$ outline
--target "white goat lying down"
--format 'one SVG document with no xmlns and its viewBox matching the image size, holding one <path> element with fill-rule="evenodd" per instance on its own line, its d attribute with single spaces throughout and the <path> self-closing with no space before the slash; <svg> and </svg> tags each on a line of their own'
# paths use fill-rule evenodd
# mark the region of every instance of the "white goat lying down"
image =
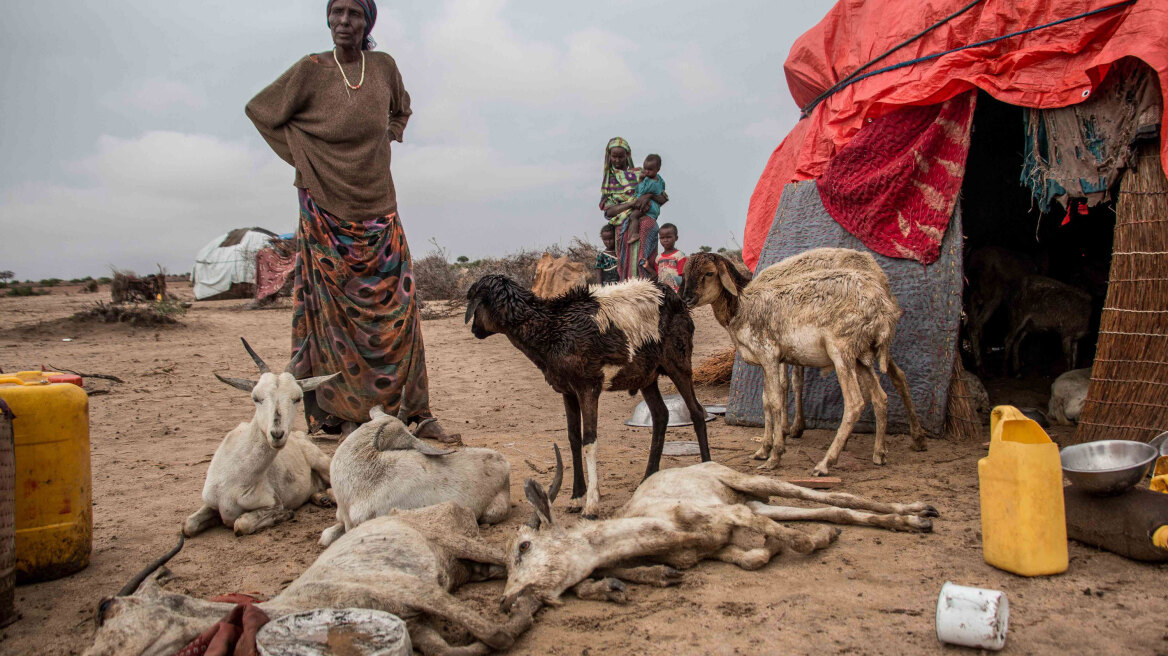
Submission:
<svg viewBox="0 0 1168 656">
<path fill-rule="evenodd" d="M 666 586 L 677 580 L 677 572 L 661 566 L 608 570 L 604 569 L 648 561 L 684 569 L 710 557 L 750 570 L 761 568 L 785 548 L 804 554 L 826 547 L 838 538 L 839 528 L 823 526 L 809 534 L 782 526 L 779 522 L 810 520 L 927 532 L 932 531 L 931 517 L 940 516 L 935 508 L 922 502 L 906 504 L 879 502 L 848 494 L 816 491 L 765 476 L 744 474 L 712 461 L 658 472 L 643 481 L 627 504 L 612 519 L 579 523 L 566 530 L 555 521 L 551 508 L 558 485 L 553 483 L 550 495 L 535 480 L 527 479 L 524 492 L 536 513 L 538 530 L 522 526 L 511 544 L 507 565 L 509 572 L 502 605 L 504 611 L 522 599 L 558 605 L 560 596 L 570 588 L 585 598 L 613 599 L 620 586 L 609 580 L 588 580 L 592 574 Z M 768 505 L 771 496 L 801 499 L 830 505 L 826 508 L 799 508 Z"/>
<path fill-rule="evenodd" d="M 509 647 L 530 625 L 534 602 L 519 606 L 510 618 L 486 615 L 449 593 L 466 582 L 503 577 L 503 553 L 479 541 L 477 524 L 472 513 L 452 502 L 417 510 L 399 511 L 365 522 L 324 551 L 311 566 L 276 597 L 257 606 L 273 619 L 292 613 L 319 608 L 366 608 L 390 612 L 405 620 L 413 645 L 425 654 L 482 654 Z M 117 596 L 103 600 L 98 608 L 95 641 L 86 656 L 170 656 L 228 613 L 234 604 L 210 602 L 162 590 L 156 578 L 146 578 L 178 548 L 141 571 Z M 430 622 L 436 617 L 466 629 L 477 641 L 464 647 L 451 647 Z"/>
<path fill-rule="evenodd" d="M 289 372 L 275 374 L 243 339 L 245 348 L 260 369 L 261 375 L 257 381 L 214 375 L 221 381 L 238 389 L 251 392 L 256 411 L 251 421 L 240 424 L 226 435 L 214 455 L 208 469 L 202 495 L 204 506 L 188 517 L 183 528 L 185 536 L 193 536 L 220 522 L 233 528 L 236 535 L 246 535 L 291 518 L 294 510 L 310 500 L 316 505 L 329 506 L 329 458 L 301 432 L 292 430 L 298 405 L 305 391 L 310 391 L 339 374 L 296 380 Z"/>
<path fill-rule="evenodd" d="M 413 435 L 399 419 L 387 414 L 378 406 L 370 411 L 371 420 L 352 432 L 337 449 L 331 462 L 331 480 L 337 505 L 337 524 L 323 532 L 320 543 L 326 547 L 343 534 L 364 522 L 387 513 L 392 509 L 420 508 L 449 501 L 455 502 L 471 511 L 480 523 L 493 524 L 504 520 L 510 515 L 510 464 L 503 455 L 490 449 L 466 448 L 457 451 L 436 449 Z"/>
</svg>

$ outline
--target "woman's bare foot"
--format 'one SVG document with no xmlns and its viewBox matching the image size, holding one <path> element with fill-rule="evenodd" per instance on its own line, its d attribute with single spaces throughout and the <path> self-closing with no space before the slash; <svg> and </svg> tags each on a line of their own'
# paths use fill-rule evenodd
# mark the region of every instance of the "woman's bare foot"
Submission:
<svg viewBox="0 0 1168 656">
<path fill-rule="evenodd" d="M 455 433 L 448 434 L 442 428 L 434 417 L 429 417 L 420 419 L 415 429 L 415 436 L 424 439 L 435 439 L 441 443 L 446 444 L 462 444 L 461 434 Z"/>
</svg>

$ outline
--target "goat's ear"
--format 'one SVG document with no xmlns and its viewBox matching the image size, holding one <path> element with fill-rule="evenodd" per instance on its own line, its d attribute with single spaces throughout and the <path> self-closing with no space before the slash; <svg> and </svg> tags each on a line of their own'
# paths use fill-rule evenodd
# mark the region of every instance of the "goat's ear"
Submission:
<svg viewBox="0 0 1168 656">
<path fill-rule="evenodd" d="M 296 380 L 302 391 L 306 392 L 315 390 L 323 384 L 332 380 L 340 376 L 340 372 L 331 375 L 319 376 L 304 379 Z"/>
<path fill-rule="evenodd" d="M 553 516 L 551 509 L 551 503 L 545 490 L 538 482 L 530 478 L 525 481 L 524 491 L 526 497 L 529 503 L 533 508 L 539 523 L 538 528 L 541 530 L 548 529 L 554 526 Z"/>
<path fill-rule="evenodd" d="M 369 415 L 371 420 L 375 420 L 388 415 L 380 405 L 374 405 L 370 410 Z"/>
<path fill-rule="evenodd" d="M 732 264 L 728 262 L 718 262 L 717 267 L 721 283 L 725 290 L 733 296 L 738 296 L 739 292 L 737 285 L 732 275 L 728 269 Z"/>
<path fill-rule="evenodd" d="M 230 386 L 243 391 L 251 392 L 258 382 L 242 378 L 224 377 L 216 373 L 215 377 L 222 382 Z"/>
<path fill-rule="evenodd" d="M 468 324 L 474 316 L 475 312 L 480 304 L 482 299 L 475 297 L 469 301 L 464 318 L 464 324 Z"/>
<path fill-rule="evenodd" d="M 401 422 L 389 421 L 379 428 L 373 439 L 374 448 L 380 452 L 410 449 L 415 438 Z"/>
</svg>

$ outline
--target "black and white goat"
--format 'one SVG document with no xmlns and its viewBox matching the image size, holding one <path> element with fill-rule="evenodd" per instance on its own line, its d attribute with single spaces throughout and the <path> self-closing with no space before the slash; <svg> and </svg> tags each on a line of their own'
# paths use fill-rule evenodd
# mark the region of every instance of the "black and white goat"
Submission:
<svg viewBox="0 0 1168 656">
<path fill-rule="evenodd" d="M 661 374 L 668 375 L 684 399 L 694 423 L 702 461 L 710 461 L 703 410 L 693 390 L 691 360 L 694 325 L 687 309 L 675 292 L 655 281 L 634 280 L 607 286 L 577 287 L 556 298 L 542 300 L 514 281 L 502 275 L 486 275 L 472 285 L 467 294 L 469 302 L 465 319 L 479 340 L 501 332 L 543 372 L 548 383 L 563 396 L 573 463 L 572 510 L 577 510 L 583 496 L 583 516 L 595 519 L 599 502 L 596 457 L 598 400 L 603 388 L 628 391 L 632 396 L 639 390 L 649 408 L 654 425 L 646 477 L 658 471 L 669 414 L 656 382 Z"/>
</svg>

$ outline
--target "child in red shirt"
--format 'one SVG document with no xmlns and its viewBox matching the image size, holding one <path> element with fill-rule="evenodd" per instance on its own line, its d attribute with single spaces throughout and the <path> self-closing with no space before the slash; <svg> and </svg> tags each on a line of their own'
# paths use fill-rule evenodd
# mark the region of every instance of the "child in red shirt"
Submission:
<svg viewBox="0 0 1168 656">
<path fill-rule="evenodd" d="M 660 227 L 658 238 L 662 251 L 657 257 L 658 280 L 675 291 L 679 291 L 687 257 L 684 252 L 674 248 L 678 235 L 677 227 L 671 223 L 665 223 Z"/>
</svg>

